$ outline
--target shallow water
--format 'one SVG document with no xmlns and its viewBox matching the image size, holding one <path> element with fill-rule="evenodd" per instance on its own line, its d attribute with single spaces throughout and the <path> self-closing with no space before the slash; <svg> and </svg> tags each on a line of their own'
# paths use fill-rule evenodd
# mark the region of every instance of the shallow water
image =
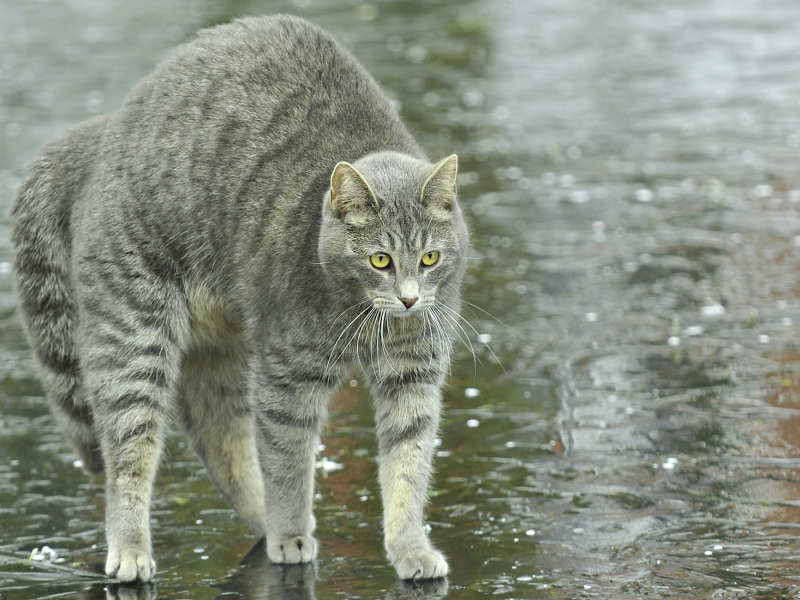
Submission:
<svg viewBox="0 0 800 600">
<path fill-rule="evenodd" d="M 397 581 L 382 552 L 372 413 L 366 393 L 357 377 L 338 395 L 325 437 L 316 511 L 322 548 L 318 564 L 305 568 L 272 567 L 208 480 L 201 465 L 178 434 L 171 440 L 154 501 L 154 535 L 159 574 L 153 587 L 123 588 L 100 576 L 104 559 L 102 482 L 77 469 L 44 403 L 35 370 L 16 318 L 10 276 L 9 220 L 0 222 L 0 598 L 311 598 L 342 597 L 557 598 L 800 598 L 800 350 L 795 339 L 800 318 L 800 174 L 796 166 L 800 135 L 800 5 L 790 0 L 606 1 L 549 0 L 211 2 L 201 1 L 0 0 L 0 213 L 6 215 L 24 164 L 70 124 L 115 107 L 134 83 L 193 30 L 240 15 L 283 11 L 304 15 L 328 29 L 356 53 L 383 84 L 432 156 L 459 153 L 461 199 L 473 221 L 475 257 L 466 285 L 465 338 L 453 369 L 428 515 L 433 538 L 451 559 L 450 579 L 415 587 Z"/>
</svg>

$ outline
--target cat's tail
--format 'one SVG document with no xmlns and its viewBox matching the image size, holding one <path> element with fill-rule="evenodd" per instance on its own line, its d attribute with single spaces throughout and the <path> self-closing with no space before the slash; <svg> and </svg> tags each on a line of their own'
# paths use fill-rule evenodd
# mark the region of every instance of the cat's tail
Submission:
<svg viewBox="0 0 800 600">
<path fill-rule="evenodd" d="M 95 161 L 105 124 L 105 118 L 98 118 L 77 126 L 57 141 L 45 147 L 42 156 L 31 165 L 27 176 L 20 186 L 11 215 L 17 219 L 11 236 L 17 252 L 14 262 L 15 280 L 21 312 L 30 342 L 43 369 L 44 383 L 55 413 L 87 470 L 94 473 L 102 471 L 103 463 L 93 424 L 92 412 L 82 390 L 79 360 L 75 345 L 77 310 L 70 279 L 71 246 L 70 219 L 75 199 L 81 194 Z"/>
</svg>

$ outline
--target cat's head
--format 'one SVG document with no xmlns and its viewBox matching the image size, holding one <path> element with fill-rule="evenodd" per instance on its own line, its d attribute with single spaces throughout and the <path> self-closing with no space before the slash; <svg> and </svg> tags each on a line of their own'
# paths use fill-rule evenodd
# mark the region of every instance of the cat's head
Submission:
<svg viewBox="0 0 800 600">
<path fill-rule="evenodd" d="M 456 294 L 463 275 L 468 247 L 467 229 L 456 198 L 457 157 L 453 155 L 434 165 L 396 152 L 381 152 L 366 156 L 352 164 L 341 162 L 333 169 L 330 188 L 324 199 L 322 228 L 319 243 L 319 255 L 324 268 L 347 289 L 361 296 L 360 301 L 398 317 L 407 316 L 435 305 L 439 297 Z"/>
</svg>

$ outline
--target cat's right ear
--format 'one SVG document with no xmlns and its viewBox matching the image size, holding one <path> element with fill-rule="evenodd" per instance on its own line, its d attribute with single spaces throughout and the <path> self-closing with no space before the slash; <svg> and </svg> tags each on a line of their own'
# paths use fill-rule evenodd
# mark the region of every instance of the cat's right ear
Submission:
<svg viewBox="0 0 800 600">
<path fill-rule="evenodd" d="M 374 193 L 364 177 L 355 167 L 346 162 L 339 162 L 335 167 L 331 176 L 330 189 L 330 205 L 337 216 L 355 224 L 366 220 L 368 213 L 378 208 L 378 203 Z"/>
</svg>

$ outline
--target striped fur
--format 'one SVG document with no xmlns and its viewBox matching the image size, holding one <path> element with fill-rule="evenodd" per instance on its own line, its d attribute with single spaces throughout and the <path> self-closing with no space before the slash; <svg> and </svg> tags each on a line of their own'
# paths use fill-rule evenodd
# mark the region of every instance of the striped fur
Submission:
<svg viewBox="0 0 800 600">
<path fill-rule="evenodd" d="M 180 420 L 218 489 L 256 533 L 265 535 L 269 559 L 281 563 L 309 562 L 317 553 L 312 510 L 315 458 L 330 396 L 353 368 L 362 368 L 375 394 L 387 554 L 402 578 L 441 577 L 448 565 L 423 532 L 423 511 L 440 411 L 440 395 L 459 318 L 459 291 L 469 237 L 455 196 L 456 158 L 430 164 L 372 78 L 325 33 L 297 18 L 274 17 L 242 20 L 199 33 L 136 87 L 118 112 L 77 126 L 45 149 L 23 183 L 14 208 L 15 275 L 22 315 L 55 411 L 76 450 L 91 472 L 106 471 L 108 575 L 127 581 L 152 579 L 155 570 L 150 541 L 149 506 L 165 433 L 172 419 Z M 392 256 L 389 268 L 375 269 L 369 257 L 378 251 Z M 436 264 L 422 265 L 423 254 L 438 251 Z"/>
</svg>

